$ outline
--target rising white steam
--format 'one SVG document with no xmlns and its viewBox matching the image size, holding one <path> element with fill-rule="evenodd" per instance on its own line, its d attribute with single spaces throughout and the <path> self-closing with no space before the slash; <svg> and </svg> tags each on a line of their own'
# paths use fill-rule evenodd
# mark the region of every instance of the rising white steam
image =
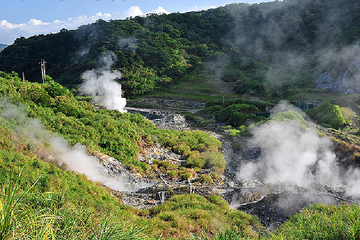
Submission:
<svg viewBox="0 0 360 240">
<path fill-rule="evenodd" d="M 74 147 L 70 147 L 67 141 L 63 137 L 55 135 L 44 128 L 40 120 L 27 117 L 27 113 L 24 107 L 7 102 L 3 100 L 0 100 L 0 107 L 1 117 L 6 120 L 12 122 L 15 126 L 12 132 L 20 138 L 25 138 L 29 143 L 31 149 L 35 150 L 49 144 L 50 148 L 46 151 L 50 152 L 54 159 L 50 160 L 60 166 L 77 173 L 85 174 L 90 180 L 102 183 L 104 185 L 118 191 L 131 191 L 135 190 L 130 187 L 125 183 L 129 180 L 125 176 L 121 175 L 114 177 L 108 175 L 103 167 L 99 163 L 96 157 L 87 155 L 86 147 L 80 144 L 76 144 Z"/>
<path fill-rule="evenodd" d="M 120 191 L 129 191 L 130 189 L 126 186 L 125 182 L 126 180 L 123 176 L 119 176 L 115 178 L 110 176 L 105 173 L 98 162 L 96 157 L 88 155 L 86 147 L 78 143 L 74 146 L 70 148 L 67 141 L 62 137 L 53 137 L 49 139 L 50 144 L 54 153 L 56 157 L 57 162 L 65 165 L 68 170 L 78 173 L 82 173 L 86 175 L 91 181 L 99 182 L 108 187 L 115 190 Z"/>
<path fill-rule="evenodd" d="M 343 187 L 348 195 L 360 195 L 360 191 L 357 187 L 360 179 L 360 171 L 357 169 L 351 169 L 340 175 L 340 169 L 336 161 L 336 157 L 333 151 L 333 144 L 331 140 L 325 137 L 321 137 L 315 130 L 308 126 L 305 126 L 305 121 L 293 120 L 278 117 L 283 113 L 297 115 L 292 106 L 289 112 L 290 104 L 282 103 L 274 109 L 276 113 L 271 116 L 273 120 L 253 128 L 252 133 L 253 136 L 249 142 L 249 147 L 259 148 L 261 152 L 260 156 L 257 160 L 245 161 L 240 167 L 237 174 L 237 178 L 242 181 L 248 181 L 253 179 L 257 179 L 270 184 L 293 183 L 299 186 L 304 187 L 309 187 L 314 184 L 318 183 L 335 188 Z M 301 119 L 300 114 L 296 119 Z"/>
<path fill-rule="evenodd" d="M 85 71 L 81 76 L 84 80 L 80 87 L 80 91 L 82 94 L 89 95 L 93 96 L 93 101 L 108 109 L 115 110 L 122 112 L 126 112 L 125 107 L 126 103 L 126 99 L 121 96 L 122 94 L 121 84 L 117 83 L 115 80 L 121 78 L 121 74 L 118 70 L 111 71 L 110 68 L 114 61 L 114 55 L 108 54 L 102 58 L 103 66 L 98 69 L 94 69 Z"/>
</svg>

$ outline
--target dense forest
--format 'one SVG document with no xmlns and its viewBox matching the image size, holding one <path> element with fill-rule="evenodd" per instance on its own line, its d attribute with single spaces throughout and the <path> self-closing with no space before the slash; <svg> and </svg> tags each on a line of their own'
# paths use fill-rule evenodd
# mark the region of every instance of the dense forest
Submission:
<svg viewBox="0 0 360 240">
<path fill-rule="evenodd" d="M 0 54 L 0 65 L 3 71 L 24 72 L 27 80 L 40 81 L 39 61 L 44 58 L 47 62 L 47 73 L 60 83 L 75 90 L 82 81 L 80 74 L 86 70 L 99 67 L 103 54 L 111 54 L 115 60 L 111 67 L 122 72 L 122 78 L 117 80 L 122 84 L 126 98 L 135 97 L 182 82 L 193 83 L 215 78 L 219 81 L 233 83 L 234 90 L 240 94 L 248 93 L 255 94 L 267 94 L 271 96 L 284 96 L 292 94 L 300 89 L 314 89 L 317 76 L 326 71 L 336 74 L 356 55 L 359 30 L 357 23 L 360 17 L 358 1 L 352 0 L 337 1 L 333 0 L 288 0 L 249 5 L 245 4 L 232 4 L 222 7 L 199 12 L 175 13 L 159 15 L 151 14 L 145 17 L 136 17 L 123 20 L 98 21 L 71 31 L 63 29 L 58 34 L 39 35 L 28 38 L 20 37 Z M 343 54 L 346 49 L 349 54 Z"/>
</svg>

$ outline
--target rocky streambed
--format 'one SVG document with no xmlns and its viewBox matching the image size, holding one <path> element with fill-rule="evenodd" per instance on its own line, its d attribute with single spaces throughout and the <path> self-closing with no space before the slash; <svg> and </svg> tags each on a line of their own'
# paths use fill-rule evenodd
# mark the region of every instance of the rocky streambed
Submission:
<svg viewBox="0 0 360 240">
<path fill-rule="evenodd" d="M 225 157 L 227 163 L 227 167 L 223 176 L 217 181 L 211 184 L 195 181 L 196 177 L 188 180 L 174 180 L 165 174 L 158 172 L 154 173 L 150 176 L 141 176 L 132 171 L 113 158 L 103 155 L 97 156 L 105 171 L 112 176 L 121 175 L 127 179 L 127 186 L 130 191 L 125 191 L 119 192 L 113 191 L 113 194 L 121 198 L 126 205 L 133 206 L 140 209 L 146 209 L 161 204 L 175 194 L 195 194 L 206 195 L 219 194 L 234 208 L 258 216 L 261 222 L 270 229 L 277 226 L 285 221 L 305 207 L 315 203 L 336 204 L 343 202 L 351 203 L 359 201 L 357 199 L 346 197 L 345 192 L 340 188 L 336 189 L 320 184 L 312 184 L 311 186 L 301 187 L 293 183 L 271 184 L 267 184 L 257 180 L 243 181 L 237 180 L 237 172 L 241 163 L 249 161 L 257 161 L 262 151 L 258 148 L 248 147 L 246 143 L 249 139 L 245 137 L 237 139 L 236 146 L 221 130 L 214 132 L 210 132 L 213 136 L 219 139 L 222 143 L 222 151 Z M 180 165 L 184 165 L 186 161 L 182 156 L 174 153 L 169 150 L 158 145 L 153 145 L 147 147 L 142 150 L 138 159 L 151 165 L 154 160 L 165 161 Z M 165 119 L 170 119 L 171 125 L 176 125 L 181 129 L 188 129 L 189 125 L 181 116 L 173 115 L 170 113 L 155 113 L 147 110 L 143 115 L 156 116 L 152 119 L 166 124 L 158 125 L 164 128 L 170 123 Z"/>
<path fill-rule="evenodd" d="M 130 191 L 125 191 L 119 192 L 113 191 L 113 194 L 121 198 L 125 205 L 132 206 L 141 209 L 146 209 L 161 204 L 175 194 L 199 194 L 204 196 L 208 195 L 217 194 L 221 195 L 233 208 L 244 211 L 250 214 L 258 216 L 261 222 L 270 229 L 274 228 L 284 222 L 305 207 L 315 203 L 336 204 L 343 202 L 352 203 L 356 201 L 355 199 L 347 199 L 341 189 L 332 189 L 323 185 L 315 185 L 308 188 L 303 188 L 291 183 L 283 184 L 266 184 L 256 180 L 245 182 L 241 182 L 236 179 L 231 164 L 222 178 L 222 183 L 205 184 L 188 180 L 171 180 L 167 175 L 156 172 L 157 177 L 143 177 L 132 172 L 114 158 L 103 155 L 98 157 L 106 172 L 110 175 L 115 176 L 120 174 L 127 179 L 127 186 Z M 176 156 L 165 149 L 157 148 L 145 153 L 144 159 L 157 158 L 161 158 L 165 161 L 169 158 L 173 159 Z M 231 151 L 228 149 L 223 149 L 223 151 Z"/>
</svg>

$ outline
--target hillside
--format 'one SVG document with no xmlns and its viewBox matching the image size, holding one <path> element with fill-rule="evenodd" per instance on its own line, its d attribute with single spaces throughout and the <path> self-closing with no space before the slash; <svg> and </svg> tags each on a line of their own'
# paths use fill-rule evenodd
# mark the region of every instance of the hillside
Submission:
<svg viewBox="0 0 360 240">
<path fill-rule="evenodd" d="M 192 233 L 201 235 L 203 230 L 210 234 L 215 234 L 220 229 L 214 220 L 229 228 L 237 226 L 242 229 L 241 234 L 252 236 L 258 235 L 251 229 L 261 227 L 255 218 L 230 208 L 227 203 L 218 196 L 209 195 L 205 197 L 195 194 L 182 194 L 170 198 L 160 207 L 141 211 L 122 204 L 123 191 L 135 191 L 128 187 L 134 179 L 129 175 L 157 178 L 156 172 L 171 170 L 173 178 L 178 174 L 179 178 L 186 179 L 193 177 L 194 170 L 172 164 L 164 160 L 155 162 L 151 165 L 136 158 L 141 150 L 153 144 L 156 138 L 159 144 L 195 160 L 206 155 L 206 163 L 203 167 L 220 174 L 223 169 L 215 162 L 211 162 L 212 154 L 219 162 L 218 150 L 220 142 L 206 134 L 199 131 L 192 132 L 156 129 L 155 125 L 138 114 L 121 113 L 113 110 L 95 109 L 91 103 L 77 101 L 67 89 L 52 81 L 42 85 L 20 80 L 17 76 L 0 72 L 1 111 L 0 124 L 1 136 L 0 140 L 1 198 L 2 205 L 10 208 L 0 208 L 0 214 L 12 214 L 1 219 L 0 237 L 5 240 L 14 233 L 14 239 L 20 239 L 24 236 L 39 236 L 43 238 L 53 235 L 58 239 L 74 238 L 87 239 L 104 234 L 112 239 L 136 239 L 162 235 L 164 238 L 188 236 Z M 105 174 L 97 161 L 109 161 L 112 155 L 124 165 L 118 177 Z M 31 219 L 22 217 L 20 211 L 25 211 Z M 169 217 L 180 214 L 182 219 Z M 218 209 L 214 216 L 213 209 Z M 22 201 L 16 205 L 17 199 Z"/>
<path fill-rule="evenodd" d="M 120 71 L 123 77 L 117 81 L 122 84 L 126 97 L 134 97 L 148 93 L 156 89 L 167 89 L 175 84 L 190 83 L 197 85 L 204 85 L 212 83 L 229 83 L 237 93 L 264 94 L 271 96 L 290 96 L 306 89 L 314 89 L 316 85 L 315 81 L 319 75 L 326 73 L 334 77 L 338 75 L 354 60 L 358 47 L 359 32 L 356 23 L 359 18 L 359 3 L 355 0 L 338 1 L 334 0 L 290 0 L 250 5 L 244 4 L 233 4 L 205 11 L 180 14 L 176 13 L 165 15 L 151 15 L 123 20 L 98 21 L 71 31 L 64 29 L 56 34 L 34 36 L 27 39 L 20 37 L 13 44 L 0 54 L 0 63 L 3 71 L 24 72 L 27 79 L 34 81 L 40 81 L 39 61 L 44 58 L 47 62 L 47 73 L 62 84 L 74 89 L 82 82 L 81 73 L 98 66 L 103 53 L 111 54 L 115 60 L 111 67 Z M 352 67 L 352 76 L 356 77 L 357 68 Z M 216 86 L 217 91 L 221 91 L 221 85 Z"/>
<path fill-rule="evenodd" d="M 317 236 L 317 231 L 328 234 L 332 240 L 358 233 L 358 228 L 352 223 L 357 222 L 359 208 L 355 205 L 349 206 L 344 204 L 337 207 L 322 205 L 317 205 L 292 218 L 273 234 L 267 233 L 257 218 L 231 207 L 219 195 L 219 176 L 225 168 L 220 157 L 217 153 L 220 146 L 217 140 L 200 131 L 181 131 L 156 129 L 155 125 L 138 114 L 121 113 L 114 110 L 96 109 L 91 103 L 76 100 L 70 91 L 50 79 L 46 84 L 31 83 L 18 78 L 16 73 L 8 74 L 1 71 L 0 132 L 1 203 L 3 207 L 0 211 L 2 213 L 0 235 L 3 239 L 20 239 L 31 236 L 45 238 L 52 236 L 58 239 L 76 238 L 81 239 L 97 238 L 114 239 L 153 239 L 161 236 L 165 239 L 200 239 L 192 236 L 204 234 L 215 239 L 222 239 L 246 237 L 257 239 L 261 231 L 264 237 L 272 239 L 281 239 L 285 236 Z M 130 195 L 126 191 L 135 191 L 127 187 L 137 181 L 131 174 L 143 178 L 157 178 L 155 172 L 159 173 L 160 181 L 167 183 L 163 188 L 154 188 L 155 196 L 160 195 L 157 201 L 160 205 L 141 210 L 124 205 Z M 172 151 L 187 157 L 187 167 L 180 167 L 165 160 L 153 160 L 152 164 L 137 158 L 141 149 L 150 149 L 154 141 Z M 255 104 L 260 108 L 270 106 L 266 103 L 238 100 L 238 102 L 227 102 L 220 116 L 241 116 L 241 112 L 236 114 L 235 109 L 249 113 L 257 108 Z M 353 161 L 358 162 L 358 146 L 347 144 L 346 135 L 329 131 L 329 135 L 338 137 L 338 150 L 349 164 Z M 100 171 L 94 161 L 109 162 L 110 156 L 114 156 L 115 161 L 123 163 L 120 176 L 113 175 L 116 171 Z M 240 191 L 250 204 L 262 195 L 248 193 L 262 187 L 270 191 L 269 185 L 260 185 L 253 189 L 247 187 Z M 189 186 L 174 187 L 173 179 L 193 181 L 193 186 L 198 194 L 189 194 Z M 300 116 L 290 112 L 277 116 L 282 119 L 293 119 L 305 120 Z M 248 138 L 248 133 L 233 129 L 230 133 L 234 139 L 243 137 Z M 334 218 L 342 227 L 347 226 L 348 231 L 337 232 L 331 227 Z M 314 216 L 310 220 L 302 218 L 302 214 Z M 199 189 L 215 188 L 217 193 Z M 147 193 L 141 190 L 138 194 L 144 198 Z M 277 207 L 264 205 L 261 209 Z M 119 164 L 113 164 L 111 168 L 118 168 Z M 313 225 L 319 226 L 314 233 Z M 220 108 L 213 103 L 210 107 Z M 302 230 L 297 222 L 301 220 Z M 248 151 L 255 151 L 251 149 L 239 148 Z M 322 148 L 318 151 L 329 151 Z M 236 190 L 231 194 L 239 194 Z M 163 191 L 164 199 L 160 197 Z"/>
<path fill-rule="evenodd" d="M 0 44 L 0 52 L 5 48 L 9 45 L 4 44 Z"/>
<path fill-rule="evenodd" d="M 199 12 L 175 13 L 106 21 L 101 20 L 74 30 L 62 29 L 59 33 L 19 38 L 0 54 L 0 239 L 188 239 L 192 240 L 261 239 L 357 239 L 360 234 L 360 193 L 358 189 L 360 158 L 360 85 L 357 80 L 360 73 L 359 36 L 360 5 L 357 0 L 286 0 L 257 4 L 234 4 Z M 41 81 L 39 61 L 46 60 L 46 82 Z"/>
<path fill-rule="evenodd" d="M 201 153 L 217 152 L 218 142 L 207 135 L 198 131 L 190 133 L 156 129 L 153 124 L 137 114 L 120 113 L 113 110 L 95 109 L 92 104 L 82 101 L 77 101 L 69 90 L 52 81 L 42 85 L 20 80 L 16 73 L 8 74 L 0 72 L 1 88 L 0 115 L 0 154 L 1 218 L 0 238 L 5 239 L 21 239 L 28 237 L 66 239 L 157 239 L 161 236 L 165 239 L 230 239 L 243 237 L 258 239 L 260 232 L 264 238 L 274 239 L 310 237 L 316 237 L 319 232 L 326 234 L 332 239 L 357 235 L 359 229 L 353 224 L 357 222 L 359 209 L 357 205 L 349 206 L 345 204 L 336 207 L 324 205 L 316 205 L 296 216 L 272 234 L 266 232 L 258 219 L 233 208 L 217 194 L 179 194 L 169 197 L 158 206 L 142 210 L 124 205 L 122 199 L 126 199 L 124 193 L 113 190 L 115 182 L 119 189 L 124 189 L 124 178 L 105 178 L 90 162 L 94 161 L 94 156 L 102 156 L 102 161 L 109 159 L 104 153 L 115 156 L 119 160 L 127 164 L 137 174 L 144 173 L 151 176 L 152 171 L 148 171 L 149 165 L 132 158 L 145 143 L 149 146 L 156 136 L 161 144 L 178 151 L 185 147 L 193 164 L 202 160 Z M 358 147 L 346 145 L 344 136 L 335 134 L 341 139 L 338 150 L 351 155 L 351 151 L 358 151 Z M 153 167 L 158 167 L 158 171 L 170 170 L 166 174 L 177 173 L 173 165 L 154 160 Z M 186 146 L 196 146 L 196 140 L 212 148 L 204 151 L 200 149 L 193 154 Z M 192 176 L 187 169 L 178 169 L 180 177 L 188 178 Z M 278 116 L 282 118 L 296 118 L 304 121 L 302 117 L 289 113 Z M 202 177 L 204 186 L 212 179 Z M 163 137 L 172 139 L 162 143 Z M 168 185 L 166 191 L 180 191 L 175 189 L 170 190 Z M 249 200 L 256 198 L 256 195 L 250 195 Z M 190 140 L 192 144 L 181 145 Z M 348 229 L 339 232 L 340 227 Z M 94 176 L 95 172 L 103 177 Z M 91 169 L 83 172 L 79 169 Z M 222 170 L 217 167 L 212 171 Z M 118 134 L 120 139 L 114 138 Z M 78 143 L 84 144 L 87 149 Z"/>
</svg>

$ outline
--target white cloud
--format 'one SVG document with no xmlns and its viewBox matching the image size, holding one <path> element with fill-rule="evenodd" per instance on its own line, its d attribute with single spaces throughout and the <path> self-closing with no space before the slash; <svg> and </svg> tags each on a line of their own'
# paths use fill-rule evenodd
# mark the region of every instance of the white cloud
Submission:
<svg viewBox="0 0 360 240">
<path fill-rule="evenodd" d="M 43 26 L 51 24 L 49 23 L 43 22 L 40 20 L 34 19 L 30 19 L 30 21 L 26 24 L 29 26 Z"/>
<path fill-rule="evenodd" d="M 111 14 L 109 13 L 105 13 L 99 12 L 94 16 L 96 17 L 106 19 L 110 19 L 111 18 Z"/>
<path fill-rule="evenodd" d="M 25 24 L 13 24 L 6 21 L 8 20 L 1 20 L 0 23 L 0 29 L 13 29 L 21 27 L 21 26 Z"/>
<path fill-rule="evenodd" d="M 161 14 L 169 14 L 169 12 L 165 9 L 163 7 L 159 6 L 159 7 L 152 11 L 151 10 L 152 13 Z"/>
<path fill-rule="evenodd" d="M 130 9 L 129 9 L 126 11 L 125 12 L 126 17 L 130 17 L 141 16 L 145 14 L 141 11 L 141 10 L 139 6 L 131 6 Z"/>
<path fill-rule="evenodd" d="M 200 7 L 196 5 L 195 6 L 190 8 L 185 12 L 200 11 L 211 9 L 216 8 L 216 6 L 212 5 L 208 6 L 204 6 Z"/>
<path fill-rule="evenodd" d="M 144 13 L 139 6 L 132 6 L 126 10 L 121 12 L 109 13 L 105 13 L 99 12 L 92 16 L 81 15 L 69 18 L 66 20 L 61 20 L 57 19 L 52 22 L 44 22 L 41 20 L 35 19 L 31 19 L 26 23 L 18 23 L 20 24 L 11 23 L 6 20 L 0 20 L 0 43 L 8 44 L 12 44 L 15 39 L 22 36 L 25 37 L 29 37 L 33 35 L 41 34 L 54 33 L 59 32 L 63 27 L 70 30 L 78 28 L 81 25 L 92 23 L 99 19 L 107 20 L 114 19 L 124 19 L 127 17 L 144 16 L 148 13 L 152 13 L 161 14 L 163 13 L 168 14 L 169 12 L 161 6 L 149 12 Z"/>
</svg>

